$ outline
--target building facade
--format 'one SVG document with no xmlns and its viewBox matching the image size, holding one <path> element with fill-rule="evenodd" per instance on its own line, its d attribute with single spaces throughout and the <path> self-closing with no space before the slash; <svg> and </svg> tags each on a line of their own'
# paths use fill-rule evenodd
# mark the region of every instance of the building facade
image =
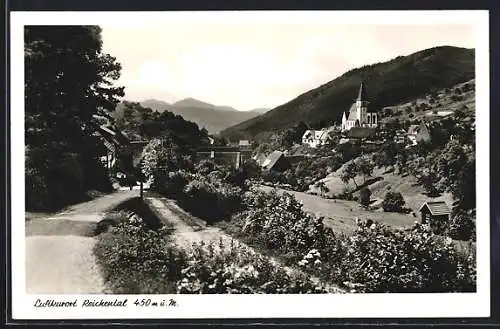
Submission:
<svg viewBox="0 0 500 329">
<path fill-rule="evenodd" d="M 342 132 L 347 131 L 354 127 L 365 127 L 374 128 L 378 126 L 378 118 L 377 113 L 368 111 L 369 101 L 367 100 L 365 88 L 363 82 L 362 82 L 359 89 L 358 96 L 356 100 L 352 105 L 347 114 L 344 111 L 342 119 Z"/>
</svg>

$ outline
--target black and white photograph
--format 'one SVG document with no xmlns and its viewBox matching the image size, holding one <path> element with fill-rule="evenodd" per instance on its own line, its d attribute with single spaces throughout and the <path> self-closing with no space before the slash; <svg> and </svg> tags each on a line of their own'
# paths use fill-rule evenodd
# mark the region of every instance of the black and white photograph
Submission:
<svg viewBox="0 0 500 329">
<path fill-rule="evenodd" d="M 489 114 L 488 13 L 484 11 L 358 12 L 313 11 L 275 12 L 216 11 L 204 12 L 13 13 L 11 18 L 12 152 L 12 248 L 13 308 L 25 317 L 64 318 L 87 316 L 99 318 L 313 316 L 331 317 L 426 316 L 489 316 L 489 198 Z"/>
</svg>

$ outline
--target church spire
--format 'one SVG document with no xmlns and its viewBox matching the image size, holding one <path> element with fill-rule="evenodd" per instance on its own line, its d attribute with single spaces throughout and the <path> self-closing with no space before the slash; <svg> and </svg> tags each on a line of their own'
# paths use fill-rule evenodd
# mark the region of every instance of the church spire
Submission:
<svg viewBox="0 0 500 329">
<path fill-rule="evenodd" d="M 362 81 L 360 87 L 358 94 L 357 101 L 366 101 L 366 94 L 364 84 Z"/>
</svg>

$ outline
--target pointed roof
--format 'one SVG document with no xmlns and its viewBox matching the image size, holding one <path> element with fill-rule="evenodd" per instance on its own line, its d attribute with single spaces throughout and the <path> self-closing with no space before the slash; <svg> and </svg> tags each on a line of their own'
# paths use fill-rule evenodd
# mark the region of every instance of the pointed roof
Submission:
<svg viewBox="0 0 500 329">
<path fill-rule="evenodd" d="M 366 101 L 366 93 L 365 89 L 364 84 L 362 81 L 360 87 L 358 94 L 357 101 Z"/>
<path fill-rule="evenodd" d="M 419 209 L 420 212 L 424 207 L 428 208 L 432 215 L 449 215 L 451 212 L 449 208 L 445 202 L 443 201 L 436 201 L 432 202 L 428 201 L 423 204 Z"/>
<path fill-rule="evenodd" d="M 282 156 L 284 156 L 283 152 L 279 151 L 274 151 L 269 155 L 268 155 L 261 165 L 263 168 L 269 170 L 273 168 L 274 166 Z"/>
</svg>

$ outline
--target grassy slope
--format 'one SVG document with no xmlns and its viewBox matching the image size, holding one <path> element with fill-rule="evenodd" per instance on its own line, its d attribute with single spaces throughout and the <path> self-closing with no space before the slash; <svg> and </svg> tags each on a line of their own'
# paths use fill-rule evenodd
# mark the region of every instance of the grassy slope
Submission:
<svg viewBox="0 0 500 329">
<path fill-rule="evenodd" d="M 310 123 L 340 121 L 343 112 L 348 109 L 356 97 L 360 82 L 364 81 L 367 88 L 367 96 L 371 101 L 372 110 L 377 110 L 390 105 L 402 103 L 426 94 L 432 90 L 448 87 L 474 78 L 474 50 L 470 49 L 451 47 L 437 47 L 418 52 L 408 56 L 401 56 L 387 62 L 375 64 L 352 70 L 337 78 L 317 88 L 307 92 L 288 102 L 258 117 L 246 121 L 222 131 L 222 135 L 233 139 L 245 137 L 258 139 L 268 135 L 270 131 L 277 131 L 295 125 L 301 120 Z"/>
</svg>

